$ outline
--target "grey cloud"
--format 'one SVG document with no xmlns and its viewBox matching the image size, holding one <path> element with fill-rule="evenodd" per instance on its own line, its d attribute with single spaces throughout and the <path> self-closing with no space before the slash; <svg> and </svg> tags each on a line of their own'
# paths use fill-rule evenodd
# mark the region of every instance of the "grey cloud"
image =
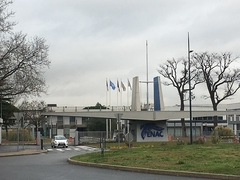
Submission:
<svg viewBox="0 0 240 180">
<path fill-rule="evenodd" d="M 87 104 L 92 105 L 99 101 L 105 104 L 106 98 L 106 88 L 105 84 L 106 78 L 116 82 L 117 79 L 121 80 L 126 84 L 128 77 L 131 81 L 134 76 L 139 76 L 141 80 L 146 80 L 146 39 L 149 43 L 149 80 L 158 75 L 157 70 L 159 64 L 164 63 L 167 59 L 185 57 L 187 56 L 187 32 L 190 32 L 190 43 L 195 52 L 207 51 L 212 51 L 217 52 L 226 50 L 238 54 L 238 50 L 240 43 L 238 35 L 240 28 L 238 18 L 240 14 L 238 9 L 240 2 L 232 0 L 227 1 L 223 0 L 202 1 L 182 0 L 153 0 L 149 1 L 141 0 L 124 0 L 120 1 L 104 0 L 100 1 L 96 0 L 43 0 L 39 1 L 25 0 L 15 1 L 11 8 L 17 13 L 13 19 L 19 22 L 16 27 L 16 31 L 22 31 L 31 37 L 36 35 L 45 38 L 50 46 L 49 58 L 52 61 L 50 69 L 45 71 L 46 80 L 49 87 L 49 95 L 41 97 L 49 103 L 66 104 L 71 105 L 80 105 Z M 164 96 L 166 105 L 174 105 L 179 103 L 177 94 L 174 88 L 167 87 L 163 87 Z M 142 92 L 141 99 L 145 101 L 146 90 L 143 85 L 141 92 Z M 112 105 L 116 105 L 116 92 L 112 92 Z M 199 97 L 196 103 L 202 101 Z M 200 93 L 195 93 L 200 97 Z"/>
</svg>

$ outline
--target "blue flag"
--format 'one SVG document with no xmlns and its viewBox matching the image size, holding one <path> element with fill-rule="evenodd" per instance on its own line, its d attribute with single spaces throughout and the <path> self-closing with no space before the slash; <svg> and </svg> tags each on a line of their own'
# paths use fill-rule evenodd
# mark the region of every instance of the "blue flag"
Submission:
<svg viewBox="0 0 240 180">
<path fill-rule="evenodd" d="M 111 86 L 114 91 L 116 87 L 115 86 L 113 82 L 111 80 L 110 82 L 110 86 Z"/>
</svg>

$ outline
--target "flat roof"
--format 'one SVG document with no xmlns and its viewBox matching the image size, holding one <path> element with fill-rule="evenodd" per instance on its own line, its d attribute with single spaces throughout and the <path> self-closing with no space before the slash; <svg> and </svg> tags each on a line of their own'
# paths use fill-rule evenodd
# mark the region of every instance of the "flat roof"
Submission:
<svg viewBox="0 0 240 180">
<path fill-rule="evenodd" d="M 47 116 L 65 116 L 86 117 L 93 117 L 98 118 L 115 119 L 118 114 L 122 114 L 121 119 L 124 120 L 141 120 L 156 121 L 172 119 L 186 118 L 190 118 L 190 112 L 188 111 L 115 111 L 91 110 L 89 111 L 85 110 L 87 111 L 77 112 L 43 112 L 40 114 Z M 233 110 L 231 111 L 192 111 L 192 117 L 217 116 L 230 115 L 240 115 L 240 111 L 238 110 Z"/>
</svg>

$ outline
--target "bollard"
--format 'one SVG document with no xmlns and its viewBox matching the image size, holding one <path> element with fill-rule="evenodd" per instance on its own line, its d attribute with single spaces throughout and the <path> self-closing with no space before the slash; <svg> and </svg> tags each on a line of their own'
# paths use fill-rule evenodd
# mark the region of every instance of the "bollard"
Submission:
<svg viewBox="0 0 240 180">
<path fill-rule="evenodd" d="M 43 139 L 41 139 L 41 150 L 43 150 Z"/>
</svg>

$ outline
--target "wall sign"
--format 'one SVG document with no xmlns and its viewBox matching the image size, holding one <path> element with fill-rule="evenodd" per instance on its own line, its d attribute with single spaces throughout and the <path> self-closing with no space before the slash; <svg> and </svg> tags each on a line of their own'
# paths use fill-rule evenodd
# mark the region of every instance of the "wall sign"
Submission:
<svg viewBox="0 0 240 180">
<path fill-rule="evenodd" d="M 140 126 L 141 134 L 142 139 L 145 139 L 145 137 L 163 137 L 162 132 L 164 129 L 164 128 L 159 126 L 155 123 L 147 123 L 145 124 L 144 124 Z"/>
</svg>

